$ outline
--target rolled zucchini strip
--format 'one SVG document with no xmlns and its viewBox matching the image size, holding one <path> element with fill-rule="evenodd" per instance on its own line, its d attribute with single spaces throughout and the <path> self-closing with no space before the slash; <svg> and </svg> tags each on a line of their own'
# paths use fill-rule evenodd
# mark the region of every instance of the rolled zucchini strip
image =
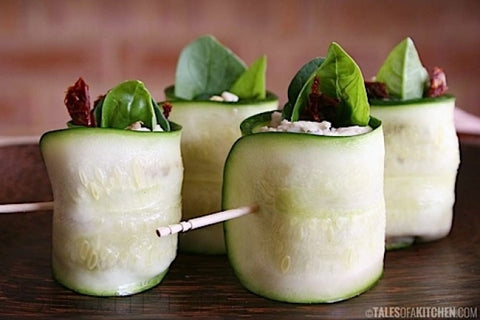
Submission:
<svg viewBox="0 0 480 320">
<path fill-rule="evenodd" d="M 140 132 L 116 129 L 79 127 L 45 133 L 41 140 L 41 148 L 52 187 L 54 200 L 52 246 L 52 265 L 54 278 L 63 285 L 79 293 L 97 296 L 129 295 L 148 289 L 160 283 L 176 255 L 177 239 L 176 235 L 160 239 L 155 234 L 155 227 L 178 222 L 181 217 L 181 189 L 183 169 L 180 152 L 180 127 L 174 124 L 170 132 Z"/>
<path fill-rule="evenodd" d="M 371 101 L 371 114 L 382 121 L 385 138 L 385 195 L 387 219 L 386 231 L 387 243 L 387 248 L 391 249 L 406 246 L 415 240 L 422 241 L 431 241 L 447 236 L 452 226 L 453 208 L 455 197 L 455 182 L 460 159 L 459 154 L 459 146 L 454 123 L 454 112 L 455 100 L 453 96 L 446 95 L 438 98 L 426 98 L 407 101 Z"/>
<path fill-rule="evenodd" d="M 252 101 L 246 100 L 235 103 L 227 102 L 175 100 L 169 101 L 173 107 L 169 119 L 183 125 L 181 148 L 185 170 L 182 194 L 183 210 L 183 218 L 188 219 L 221 210 L 221 200 L 223 172 L 224 164 L 229 151 L 234 142 L 241 136 L 240 123 L 247 117 L 257 113 L 278 109 L 278 98 L 269 92 L 266 100 L 258 101 Z M 208 254 L 225 254 L 225 246 L 222 225 L 214 225 L 179 235 L 179 248 L 183 251 Z"/>
<path fill-rule="evenodd" d="M 375 130 L 356 136 L 320 136 L 300 133 L 274 132 L 255 133 L 259 128 L 269 123 L 271 113 L 264 113 L 245 120 L 242 124 L 242 131 L 245 135 L 236 142 L 229 155 L 225 165 L 223 195 L 223 210 L 247 204 L 258 204 L 259 212 L 225 222 L 225 234 L 228 256 L 235 273 L 243 285 L 252 292 L 271 299 L 295 303 L 333 302 L 350 298 L 363 292 L 375 284 L 381 275 L 383 268 L 385 225 L 385 208 L 383 194 L 383 175 L 384 145 L 381 124 L 375 119 L 371 119 L 370 124 Z"/>
</svg>

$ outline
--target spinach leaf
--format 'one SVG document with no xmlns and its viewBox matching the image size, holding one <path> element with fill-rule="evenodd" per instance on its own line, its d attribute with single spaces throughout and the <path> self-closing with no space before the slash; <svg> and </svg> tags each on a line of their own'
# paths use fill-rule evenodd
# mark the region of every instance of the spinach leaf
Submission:
<svg viewBox="0 0 480 320">
<path fill-rule="evenodd" d="M 135 80 L 131 80 L 122 83 L 109 91 L 106 95 L 101 107 L 101 119 L 100 126 L 103 127 L 124 129 L 137 121 L 141 121 L 147 127 L 152 130 L 155 126 L 157 122 L 154 107 L 152 103 L 152 99 L 150 94 L 142 82 Z"/>
<path fill-rule="evenodd" d="M 423 94 L 426 85 L 429 79 L 428 73 L 421 63 L 419 56 L 412 39 L 408 37 L 398 44 L 389 54 L 376 75 L 376 81 L 385 83 L 390 96 L 396 98 L 405 100 L 410 99 L 421 98 Z"/>
<path fill-rule="evenodd" d="M 176 69 L 175 80 L 175 96 L 188 100 L 192 100 L 201 95 L 210 95 L 218 94 L 229 89 L 237 78 L 246 70 L 245 63 L 231 51 L 216 40 L 213 36 L 208 35 L 199 38 L 186 46 L 180 54 Z"/>
<path fill-rule="evenodd" d="M 370 117 L 370 109 L 364 82 L 363 76 L 360 69 L 353 59 L 336 43 L 332 43 L 329 47 L 325 60 L 317 70 L 320 81 L 320 91 L 328 96 L 336 98 L 340 100 L 340 104 L 337 108 L 337 114 L 334 123 L 335 126 L 357 125 L 364 126 L 368 125 Z"/>
<path fill-rule="evenodd" d="M 236 95 L 241 99 L 253 99 L 264 100 L 266 96 L 266 74 L 267 60 L 265 55 L 258 59 L 234 82 L 232 86 L 228 91 Z"/>
</svg>

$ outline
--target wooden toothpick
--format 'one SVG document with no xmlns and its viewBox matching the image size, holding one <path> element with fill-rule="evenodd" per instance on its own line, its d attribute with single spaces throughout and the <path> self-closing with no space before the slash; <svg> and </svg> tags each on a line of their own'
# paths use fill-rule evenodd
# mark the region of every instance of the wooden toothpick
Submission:
<svg viewBox="0 0 480 320">
<path fill-rule="evenodd" d="M 39 140 L 40 140 L 40 136 L 0 136 L 0 147 L 9 146 L 19 145 L 38 144 Z"/>
<path fill-rule="evenodd" d="M 245 206 L 218 212 L 180 222 L 180 223 L 164 226 L 157 228 L 156 232 L 159 237 L 163 237 L 181 232 L 184 232 L 232 219 L 258 211 L 258 205 L 251 205 L 249 206 Z M 46 202 L 23 203 L 13 204 L 0 204 L 0 213 L 30 212 L 35 211 L 40 211 L 53 210 L 53 201 Z"/>
<path fill-rule="evenodd" d="M 1 204 L 0 207 L 0 213 L 9 213 L 22 212 L 41 211 L 52 210 L 53 208 L 53 201 L 48 201 L 50 202 L 39 202 L 29 203 L 7 204 Z"/>
<path fill-rule="evenodd" d="M 258 211 L 258 205 L 251 205 L 223 211 L 191 219 L 187 221 L 183 221 L 177 224 L 173 224 L 168 226 L 160 227 L 155 231 L 159 237 L 163 237 L 181 232 L 185 232 L 191 230 L 214 224 L 235 218 L 248 214 L 253 213 Z"/>
</svg>

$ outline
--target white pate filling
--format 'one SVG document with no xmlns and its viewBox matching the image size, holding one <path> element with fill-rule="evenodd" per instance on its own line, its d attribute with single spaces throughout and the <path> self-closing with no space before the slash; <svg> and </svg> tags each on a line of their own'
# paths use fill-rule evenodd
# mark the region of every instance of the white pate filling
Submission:
<svg viewBox="0 0 480 320">
<path fill-rule="evenodd" d="M 306 133 L 318 135 L 333 136 L 351 136 L 366 133 L 372 131 L 371 126 L 353 126 L 334 128 L 330 122 L 326 121 L 319 122 L 309 121 L 299 121 L 291 122 L 287 120 L 281 120 L 281 112 L 273 112 L 270 126 L 265 126 L 260 128 L 260 132 L 287 132 Z"/>
<path fill-rule="evenodd" d="M 212 101 L 223 102 L 238 102 L 239 98 L 239 97 L 232 93 L 227 91 L 224 91 L 220 96 L 216 95 L 210 97 L 211 102 Z"/>
<path fill-rule="evenodd" d="M 151 130 L 147 127 L 144 126 L 142 121 L 136 121 L 126 128 L 124 128 L 128 130 L 139 131 L 145 131 L 149 132 L 154 131 L 163 131 L 163 130 L 159 124 L 156 124 L 156 125 L 153 130 Z"/>
</svg>

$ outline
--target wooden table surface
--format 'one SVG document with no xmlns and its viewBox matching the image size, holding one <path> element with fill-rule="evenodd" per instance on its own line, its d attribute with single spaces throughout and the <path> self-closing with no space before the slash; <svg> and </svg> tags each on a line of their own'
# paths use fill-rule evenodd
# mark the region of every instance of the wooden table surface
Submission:
<svg viewBox="0 0 480 320">
<path fill-rule="evenodd" d="M 93 319 L 112 319 L 163 318 L 167 319 L 190 318 L 226 319 L 235 318 L 270 319 L 347 318 L 366 318 L 375 308 L 384 307 L 404 308 L 419 307 L 451 308 L 468 307 L 473 311 L 480 309 L 480 144 L 467 142 L 461 145 L 462 160 L 457 182 L 454 224 L 451 234 L 446 238 L 432 243 L 415 245 L 406 249 L 386 253 L 384 274 L 376 286 L 362 295 L 343 302 L 331 304 L 292 304 L 276 302 L 254 295 L 242 287 L 235 277 L 225 256 L 204 256 L 179 253 L 163 282 L 156 287 L 143 293 L 126 297 L 99 298 L 76 294 L 64 288 L 52 279 L 50 258 L 51 212 L 0 214 L 0 318 L 25 317 L 53 318 L 82 317 Z M 49 200 L 48 184 L 40 181 L 45 178 L 41 161 L 35 146 L 9 147 L 0 152 L 1 175 L 19 175 L 15 181 L 0 178 L 2 191 L 1 202 L 24 201 L 25 194 L 36 201 Z M 28 169 L 19 166 L 12 154 L 27 154 Z M 24 183 L 29 183 L 32 190 L 15 192 Z M 36 175 L 41 175 L 32 181 L 27 180 Z"/>
</svg>

